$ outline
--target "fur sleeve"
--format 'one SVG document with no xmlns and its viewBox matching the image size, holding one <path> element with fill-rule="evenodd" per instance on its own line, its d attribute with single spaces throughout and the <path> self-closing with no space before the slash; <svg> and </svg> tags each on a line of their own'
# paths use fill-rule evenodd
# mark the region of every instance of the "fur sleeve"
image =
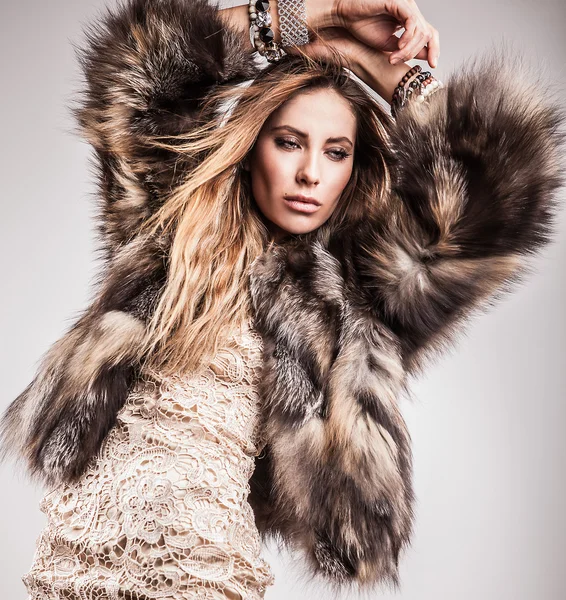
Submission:
<svg viewBox="0 0 566 600">
<path fill-rule="evenodd" d="M 141 222 L 155 210 L 162 199 L 163 191 L 174 185 L 190 165 L 184 164 L 177 155 L 151 146 L 152 137 L 161 135 L 172 136 L 188 131 L 195 123 L 201 102 L 211 88 L 227 81 L 236 82 L 252 77 L 257 71 L 240 33 L 225 26 L 216 9 L 204 0 L 123 0 L 116 9 L 109 10 L 86 30 L 86 44 L 79 51 L 79 58 L 84 72 L 85 84 L 75 115 L 83 135 L 92 145 L 96 152 L 101 204 L 101 227 L 104 241 L 109 251 L 131 238 Z"/>
<path fill-rule="evenodd" d="M 84 135 L 96 151 L 100 189 L 100 234 L 107 253 L 103 281 L 95 300 L 74 325 L 45 355 L 33 381 L 11 405 L 1 421 L 2 452 L 23 456 L 32 472 L 49 482 L 68 481 L 80 475 L 111 427 L 126 398 L 140 360 L 147 320 L 165 277 L 164 249 L 137 235 L 139 224 L 157 208 L 167 190 L 188 165 L 151 145 L 152 137 L 187 132 L 196 121 L 202 98 L 217 84 L 251 77 L 256 72 L 241 35 L 225 27 L 215 7 L 202 0 L 124 0 L 87 29 L 87 43 L 79 55 L 87 83 L 75 115 Z"/>
<path fill-rule="evenodd" d="M 115 421 L 117 413 L 125 401 L 141 359 L 147 321 L 165 276 L 165 262 L 162 251 L 149 240 L 138 237 L 117 252 L 93 302 L 66 334 L 53 345 L 42 359 L 34 379 L 3 415 L 0 427 L 2 455 L 13 454 L 25 461 L 30 472 L 46 482 L 53 484 L 74 479 L 81 475 Z"/>
<path fill-rule="evenodd" d="M 389 217 L 368 224 L 359 240 L 359 271 L 370 300 L 403 343 L 408 368 L 417 367 L 425 353 L 451 340 L 457 326 L 475 309 L 487 307 L 491 301 L 510 289 L 529 268 L 528 259 L 551 239 L 557 204 L 557 191 L 564 181 L 564 169 L 561 163 L 564 148 L 563 115 L 557 104 L 545 98 L 550 91 L 521 60 L 509 58 L 502 52 L 495 52 L 475 59 L 450 75 L 446 86 L 421 104 L 412 103 L 402 110 L 394 126 L 392 148 L 396 165 Z"/>
</svg>

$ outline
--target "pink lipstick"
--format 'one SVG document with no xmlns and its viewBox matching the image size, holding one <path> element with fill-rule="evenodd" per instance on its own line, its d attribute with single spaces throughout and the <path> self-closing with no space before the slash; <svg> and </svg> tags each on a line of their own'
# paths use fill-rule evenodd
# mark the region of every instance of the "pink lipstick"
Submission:
<svg viewBox="0 0 566 600">
<path fill-rule="evenodd" d="M 308 197 L 300 195 L 294 196 L 288 196 L 284 198 L 285 203 L 291 208 L 299 212 L 306 213 L 312 213 L 318 210 L 320 206 L 320 202 L 312 197 Z"/>
</svg>

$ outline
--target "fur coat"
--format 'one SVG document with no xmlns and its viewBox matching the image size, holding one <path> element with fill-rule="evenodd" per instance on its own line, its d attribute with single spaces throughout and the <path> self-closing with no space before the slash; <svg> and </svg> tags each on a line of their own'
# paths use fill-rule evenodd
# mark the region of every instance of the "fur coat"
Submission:
<svg viewBox="0 0 566 600">
<path fill-rule="evenodd" d="M 313 570 L 337 582 L 372 583 L 397 579 L 399 553 L 410 539 L 413 511 L 410 437 L 397 404 L 409 376 L 422 367 L 424 359 L 448 344 L 473 311 L 488 307 L 526 272 L 530 257 L 551 239 L 559 187 L 563 184 L 561 112 L 516 64 L 488 55 L 450 74 L 445 87 L 422 104 L 407 106 L 390 125 L 394 169 L 392 210 L 387 219 L 369 217 L 348 231 L 315 231 L 269 249 L 255 261 L 249 284 L 256 327 L 264 341 L 264 370 L 260 392 L 264 405 L 267 451 L 256 463 L 250 499 L 261 534 L 277 536 L 303 550 Z M 165 193 L 180 181 L 179 157 L 148 146 L 152 135 L 183 133 L 195 122 L 202 100 L 214 86 L 251 79 L 258 69 L 239 34 L 225 27 L 215 9 L 201 0 L 128 0 L 89 29 L 81 58 L 86 84 L 76 116 L 86 139 L 94 146 L 100 189 L 99 225 L 105 253 L 104 269 L 93 301 L 69 331 L 47 352 L 33 381 L 11 405 L 2 420 L 3 447 L 24 457 L 31 471 L 51 484 L 78 478 L 110 430 L 136 376 L 145 327 L 167 273 L 167 241 L 141 239 L 138 226 L 160 205 Z"/>
</svg>

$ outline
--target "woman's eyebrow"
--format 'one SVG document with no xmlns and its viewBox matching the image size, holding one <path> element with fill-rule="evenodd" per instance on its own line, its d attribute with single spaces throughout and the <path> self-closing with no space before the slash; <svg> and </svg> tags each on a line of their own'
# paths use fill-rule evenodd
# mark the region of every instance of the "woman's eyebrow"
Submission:
<svg viewBox="0 0 566 600">
<path fill-rule="evenodd" d="M 270 129 L 271 133 L 272 132 L 283 129 L 287 130 L 304 139 L 308 139 L 309 137 L 308 133 L 303 132 L 289 125 L 283 125 L 275 126 Z M 349 138 L 345 136 L 340 136 L 338 137 L 331 137 L 326 140 L 327 143 L 333 143 L 344 142 L 348 143 L 352 148 L 353 144 Z"/>
</svg>

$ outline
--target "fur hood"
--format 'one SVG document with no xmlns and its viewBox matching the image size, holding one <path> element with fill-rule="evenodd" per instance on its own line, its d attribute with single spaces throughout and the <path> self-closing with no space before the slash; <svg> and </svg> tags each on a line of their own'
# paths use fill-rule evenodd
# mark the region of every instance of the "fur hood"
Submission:
<svg viewBox="0 0 566 600">
<path fill-rule="evenodd" d="M 249 285 L 256 327 L 264 339 L 264 374 L 261 380 L 267 443 L 265 456 L 257 458 L 250 499 L 261 534 L 277 536 L 303 550 L 313 570 L 337 582 L 364 584 L 397 580 L 399 553 L 410 540 L 413 515 L 410 437 L 398 407 L 408 377 L 423 366 L 425 359 L 450 343 L 472 313 L 488 307 L 526 273 L 530 257 L 551 239 L 558 189 L 563 183 L 561 114 L 519 62 L 494 53 L 469 62 L 446 78 L 446 86 L 422 104 L 408 105 L 391 124 L 391 147 L 396 161 L 390 215 L 372 217 L 348 231 L 319 230 L 267 250 L 254 263 Z M 79 478 L 113 424 L 136 376 L 146 324 L 167 273 L 168 240 L 147 240 L 139 235 L 139 226 L 156 208 L 184 170 L 177 157 L 151 148 L 147 142 L 153 135 L 181 133 L 190 129 L 208 92 L 216 86 L 251 79 L 258 71 L 238 33 L 224 27 L 215 9 L 202 0 L 129 0 L 88 30 L 88 42 L 81 55 L 86 83 L 77 118 L 83 133 L 95 149 L 100 189 L 100 230 L 105 250 L 105 266 L 94 300 L 70 330 L 47 352 L 33 381 L 11 405 L 2 420 L 3 449 L 23 456 L 32 472 L 51 484 Z"/>
</svg>

